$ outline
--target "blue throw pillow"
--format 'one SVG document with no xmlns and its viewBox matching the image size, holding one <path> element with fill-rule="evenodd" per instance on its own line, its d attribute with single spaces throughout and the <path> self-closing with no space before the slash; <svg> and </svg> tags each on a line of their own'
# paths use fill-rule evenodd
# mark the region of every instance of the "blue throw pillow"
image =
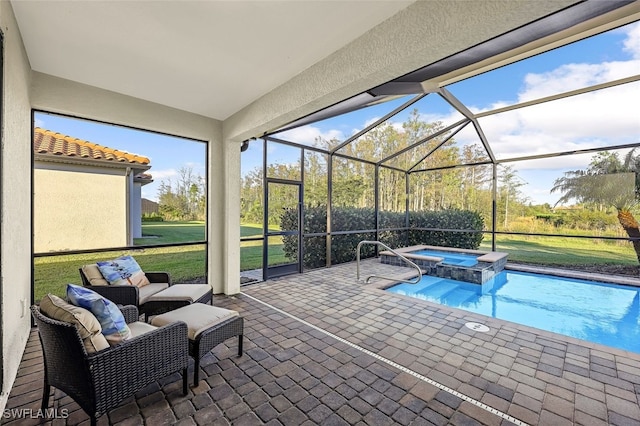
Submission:
<svg viewBox="0 0 640 426">
<path fill-rule="evenodd" d="M 101 324 L 103 334 L 111 346 L 117 344 L 131 337 L 131 332 L 126 322 L 122 313 L 116 304 L 97 293 L 84 287 L 71 284 L 67 284 L 67 299 L 73 304 L 91 311 Z"/>
<path fill-rule="evenodd" d="M 125 255 L 113 260 L 97 262 L 97 265 L 104 278 L 108 281 L 110 285 L 134 285 L 138 287 L 142 287 L 150 283 L 134 258 L 129 255 Z"/>
</svg>

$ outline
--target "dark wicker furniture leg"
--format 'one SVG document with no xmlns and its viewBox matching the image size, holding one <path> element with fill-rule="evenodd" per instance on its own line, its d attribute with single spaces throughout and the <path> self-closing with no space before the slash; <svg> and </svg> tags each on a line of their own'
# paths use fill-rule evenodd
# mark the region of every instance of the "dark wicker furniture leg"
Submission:
<svg viewBox="0 0 640 426">
<path fill-rule="evenodd" d="M 193 357 L 195 362 L 194 367 L 194 386 L 198 386 L 199 378 L 200 359 L 218 345 L 231 337 L 238 336 L 238 357 L 242 356 L 243 352 L 243 317 L 238 316 L 216 325 L 202 332 L 193 340 L 189 340 L 189 354 Z"/>
</svg>

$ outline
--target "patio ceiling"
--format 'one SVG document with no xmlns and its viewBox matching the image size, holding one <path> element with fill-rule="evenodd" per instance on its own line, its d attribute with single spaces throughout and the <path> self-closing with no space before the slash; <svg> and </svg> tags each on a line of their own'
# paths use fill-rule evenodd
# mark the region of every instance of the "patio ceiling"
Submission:
<svg viewBox="0 0 640 426">
<path fill-rule="evenodd" d="M 360 36 L 383 21 L 410 5 L 414 0 L 392 1 L 159 1 L 155 2 L 119 1 L 11 1 L 31 66 L 33 70 L 217 119 L 223 120 Z"/>
</svg>

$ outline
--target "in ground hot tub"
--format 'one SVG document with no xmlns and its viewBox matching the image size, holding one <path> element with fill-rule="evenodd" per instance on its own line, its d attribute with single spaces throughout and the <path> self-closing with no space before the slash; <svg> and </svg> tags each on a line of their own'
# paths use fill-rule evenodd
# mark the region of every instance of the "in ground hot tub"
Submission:
<svg viewBox="0 0 640 426">
<path fill-rule="evenodd" d="M 503 270 L 507 260 L 507 253 L 499 252 L 490 252 L 435 246 L 417 245 L 394 250 L 398 253 L 414 262 L 429 275 L 452 279 L 471 283 L 482 284 L 486 282 Z M 382 251 L 380 255 L 382 263 L 400 266 L 407 266 L 405 262 L 390 251 Z"/>
</svg>

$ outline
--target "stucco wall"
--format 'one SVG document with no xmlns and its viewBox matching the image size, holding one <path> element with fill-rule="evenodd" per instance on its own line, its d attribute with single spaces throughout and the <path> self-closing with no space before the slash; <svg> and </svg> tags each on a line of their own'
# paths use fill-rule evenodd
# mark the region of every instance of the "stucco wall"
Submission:
<svg viewBox="0 0 640 426">
<path fill-rule="evenodd" d="M 124 169 L 108 169 L 102 168 L 98 170 L 86 167 L 36 162 L 34 166 L 34 252 L 39 253 L 54 251 L 77 250 L 127 246 L 126 190 L 127 180 Z"/>
<path fill-rule="evenodd" d="M 31 130 L 29 96 L 29 65 L 10 4 L 5 1 L 0 1 L 0 27 L 4 35 L 4 63 L 2 111 L 2 138 L 1 169 L 2 189 L 0 225 L 0 244 L 2 355 L 3 383 L 0 395 L 0 408 L 4 408 L 18 368 L 30 330 L 30 313 L 25 310 L 30 302 L 31 286 L 31 145 Z"/>
</svg>

